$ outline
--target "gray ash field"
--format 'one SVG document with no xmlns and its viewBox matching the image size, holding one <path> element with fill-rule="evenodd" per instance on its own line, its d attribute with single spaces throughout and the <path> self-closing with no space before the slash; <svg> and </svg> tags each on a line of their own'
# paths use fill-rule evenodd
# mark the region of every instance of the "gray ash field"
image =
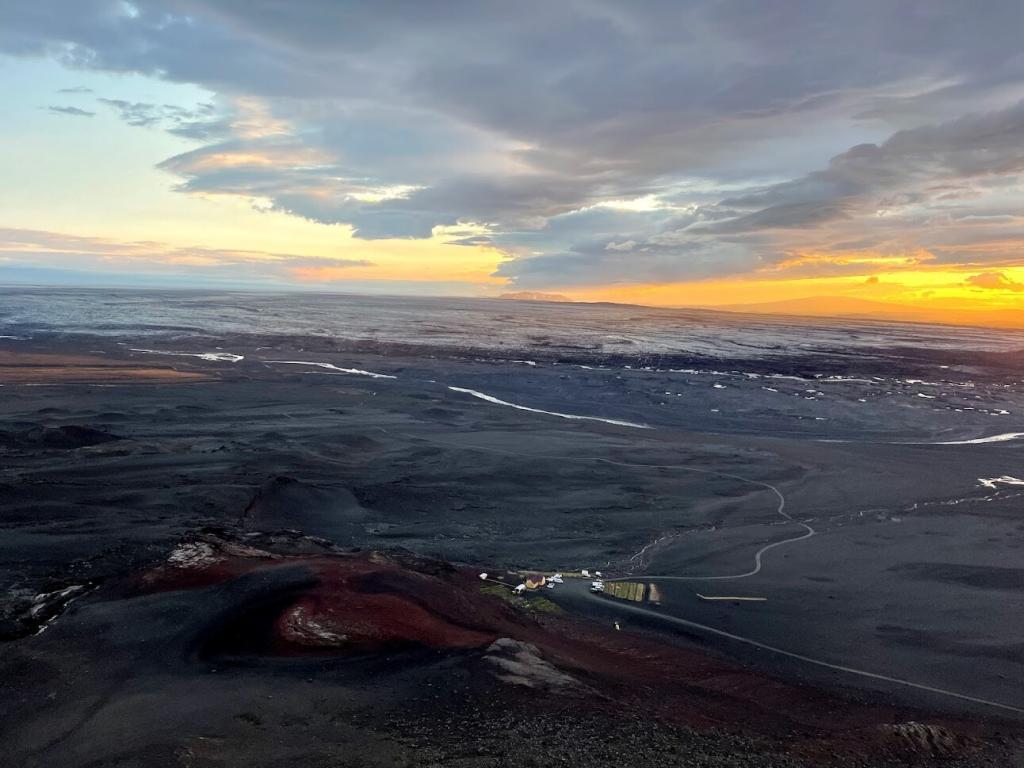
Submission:
<svg viewBox="0 0 1024 768">
<path fill-rule="evenodd" d="M 1024 659 L 1024 333 L 854 321 L 808 321 L 632 307 L 297 295 L 13 291 L 0 294 L 0 726 L 11 765 L 422 765 L 527 765 L 540 748 L 572 765 L 612 765 L 636 755 L 649 765 L 1021 765 Z M 575 572 L 585 568 L 644 587 L 643 602 L 592 595 L 579 579 L 520 601 L 481 593 L 477 571 Z"/>
</svg>

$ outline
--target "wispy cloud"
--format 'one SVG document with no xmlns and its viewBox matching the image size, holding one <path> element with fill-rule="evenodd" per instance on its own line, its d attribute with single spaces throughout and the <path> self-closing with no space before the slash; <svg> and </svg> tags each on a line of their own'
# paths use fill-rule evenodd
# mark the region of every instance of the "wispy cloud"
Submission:
<svg viewBox="0 0 1024 768">
<path fill-rule="evenodd" d="M 196 139 L 205 139 L 225 133 L 226 125 L 218 115 L 216 107 L 212 104 L 203 104 L 191 109 L 169 104 L 159 104 L 144 102 L 134 102 L 121 99 L 101 98 L 97 100 L 114 110 L 123 121 L 135 127 L 159 127 L 173 134 Z"/>
<path fill-rule="evenodd" d="M 87 117 L 91 117 L 95 116 L 95 112 L 94 112 L 71 106 L 52 105 L 47 107 L 47 110 L 54 113 L 72 116 Z"/>
<path fill-rule="evenodd" d="M 326 269 L 333 270 L 336 277 L 345 273 L 358 275 L 358 269 L 375 266 L 372 261 L 361 259 L 328 258 L 276 252 L 185 247 L 151 241 L 126 241 L 37 230 L 0 228 L 0 259 L 4 264 L 81 270 L 90 268 L 105 271 L 130 268 L 135 270 L 193 274 L 200 270 L 199 276 L 230 277 L 244 267 L 246 280 L 271 282 L 283 278 L 305 279 L 310 270 Z"/>
</svg>

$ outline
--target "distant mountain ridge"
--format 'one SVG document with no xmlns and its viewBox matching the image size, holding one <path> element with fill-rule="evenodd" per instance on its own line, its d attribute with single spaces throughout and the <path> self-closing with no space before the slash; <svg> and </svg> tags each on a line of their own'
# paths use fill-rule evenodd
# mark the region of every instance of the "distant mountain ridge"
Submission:
<svg viewBox="0 0 1024 768">
<path fill-rule="evenodd" d="M 573 300 L 561 294 L 529 291 L 521 291 L 523 292 L 506 293 L 499 295 L 498 298 L 504 300 L 533 301 L 560 302 L 561 303 L 572 303 Z"/>
<path fill-rule="evenodd" d="M 814 296 L 797 299 L 758 303 L 709 306 L 704 308 L 725 312 L 822 317 L 852 317 L 896 321 L 1016 328 L 1024 328 L 1024 313 L 1016 309 L 975 310 L 912 306 L 857 298 L 836 296 Z"/>
</svg>

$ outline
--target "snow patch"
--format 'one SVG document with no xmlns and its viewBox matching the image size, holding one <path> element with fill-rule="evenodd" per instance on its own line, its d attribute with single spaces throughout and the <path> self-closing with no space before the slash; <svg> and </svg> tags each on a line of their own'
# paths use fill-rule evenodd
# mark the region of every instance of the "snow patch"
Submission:
<svg viewBox="0 0 1024 768">
<path fill-rule="evenodd" d="M 265 362 L 276 364 L 302 365 L 319 367 L 334 372 L 353 375 L 359 375 L 381 379 L 397 379 L 396 376 L 367 371 L 362 369 L 348 368 L 339 367 L 329 363 L 308 361 L 286 361 L 272 360 Z"/>
<path fill-rule="evenodd" d="M 998 484 L 1020 486 L 1024 486 L 1024 480 L 1008 475 L 1002 475 L 1004 476 L 992 478 L 978 478 L 978 482 L 984 487 L 991 489 L 996 489 Z"/>
<path fill-rule="evenodd" d="M 985 437 L 963 440 L 938 442 L 933 444 L 942 445 L 958 445 L 981 444 L 1008 442 L 1024 438 L 1024 432 L 1011 432 Z"/>
<path fill-rule="evenodd" d="M 244 356 L 231 353 L 219 352 L 214 352 L 194 353 L 174 351 L 165 351 L 135 348 L 130 348 L 130 351 L 147 354 L 152 354 L 170 356 L 179 356 L 194 357 L 208 361 L 215 362 L 230 362 L 234 363 L 244 360 Z"/>
<path fill-rule="evenodd" d="M 558 417 L 563 419 L 593 421 L 602 422 L 614 425 L 642 429 L 650 429 L 651 427 L 647 425 L 620 420 L 608 419 L 598 417 L 569 414 L 538 409 L 509 402 L 475 390 L 460 387 L 448 386 L 449 390 L 460 393 L 467 394 L 488 402 L 530 412 Z"/>
</svg>

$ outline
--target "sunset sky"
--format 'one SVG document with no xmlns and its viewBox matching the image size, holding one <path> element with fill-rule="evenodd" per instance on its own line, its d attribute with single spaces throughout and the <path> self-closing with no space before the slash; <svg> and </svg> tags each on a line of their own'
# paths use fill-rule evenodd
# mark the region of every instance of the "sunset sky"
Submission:
<svg viewBox="0 0 1024 768">
<path fill-rule="evenodd" d="M 982 2 L 783 2 L 566 0 L 562 2 L 346 2 L 339 0 L 0 0 L 0 80 L 5 106 L 0 129 L 0 283 L 229 287 L 485 296 L 518 291 L 558 292 L 573 298 L 665 305 L 749 304 L 826 296 L 906 304 L 955 317 L 965 310 L 1024 310 L 1024 3 L 1016 0 Z"/>
</svg>

